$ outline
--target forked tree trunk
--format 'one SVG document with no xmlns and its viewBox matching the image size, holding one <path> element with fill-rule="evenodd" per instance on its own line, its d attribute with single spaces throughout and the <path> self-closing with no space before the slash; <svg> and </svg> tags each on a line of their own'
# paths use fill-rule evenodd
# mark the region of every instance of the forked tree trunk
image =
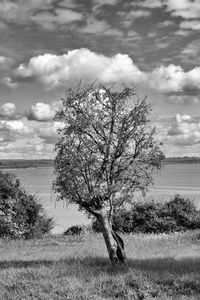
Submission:
<svg viewBox="0 0 200 300">
<path fill-rule="evenodd" d="M 104 239 L 106 244 L 110 259 L 112 263 L 112 264 L 125 263 L 127 259 L 126 256 L 124 248 L 124 243 L 121 237 L 113 230 L 108 217 L 104 215 L 104 216 L 101 215 L 98 219 L 99 222 L 101 227 Z"/>
</svg>

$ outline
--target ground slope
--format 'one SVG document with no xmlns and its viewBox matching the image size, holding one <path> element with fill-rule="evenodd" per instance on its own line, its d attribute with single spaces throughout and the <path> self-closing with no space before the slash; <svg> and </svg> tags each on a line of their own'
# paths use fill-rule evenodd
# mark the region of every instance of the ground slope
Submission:
<svg viewBox="0 0 200 300">
<path fill-rule="evenodd" d="M 124 236 L 129 261 L 126 267 L 113 268 L 109 262 L 103 240 L 100 234 L 93 234 L 65 237 L 61 236 L 49 237 L 40 240 L 22 241 L 10 241 L 0 240 L 0 299 L 49 299 L 89 299 L 93 300 L 98 299 L 200 299 L 200 231 L 195 232 L 155 235 L 148 235 L 144 234 Z"/>
</svg>

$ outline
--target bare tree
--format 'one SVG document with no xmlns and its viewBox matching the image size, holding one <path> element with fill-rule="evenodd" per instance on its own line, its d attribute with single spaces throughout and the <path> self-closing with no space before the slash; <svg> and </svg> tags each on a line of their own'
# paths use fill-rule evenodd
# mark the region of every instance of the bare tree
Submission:
<svg viewBox="0 0 200 300">
<path fill-rule="evenodd" d="M 97 89 L 92 86 L 86 89 L 82 89 L 77 91 L 69 90 L 63 100 L 63 109 L 57 114 L 56 119 L 64 122 L 64 126 L 59 130 L 59 140 L 55 147 L 57 154 L 55 161 L 55 172 L 57 176 L 53 186 L 61 199 L 67 199 L 68 202 L 77 204 L 81 210 L 85 211 L 90 216 L 95 216 L 101 226 L 111 263 L 125 262 L 126 258 L 123 241 L 120 237 L 112 228 L 113 213 L 115 209 L 121 206 L 134 201 L 134 196 L 136 191 L 140 191 L 145 192 L 150 183 L 152 183 L 152 170 L 155 168 L 160 168 L 163 155 L 158 144 L 154 140 L 154 130 L 149 125 L 149 113 L 151 109 L 145 98 L 141 100 L 138 95 L 135 89 L 126 87 L 120 92 L 115 92 L 100 85 Z"/>
</svg>

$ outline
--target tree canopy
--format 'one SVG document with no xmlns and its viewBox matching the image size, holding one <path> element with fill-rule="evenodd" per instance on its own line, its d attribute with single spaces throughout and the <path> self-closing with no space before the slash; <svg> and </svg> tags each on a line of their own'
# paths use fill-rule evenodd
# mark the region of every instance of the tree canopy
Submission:
<svg viewBox="0 0 200 300">
<path fill-rule="evenodd" d="M 114 207 L 133 200 L 134 193 L 139 190 L 144 192 L 152 181 L 152 169 L 161 167 L 161 159 L 163 156 L 158 144 L 154 141 L 154 135 L 155 129 L 149 126 L 149 115 L 151 108 L 146 99 L 140 99 L 135 89 L 129 88 L 125 88 L 120 92 L 114 92 L 101 86 L 97 89 L 92 87 L 76 92 L 69 90 L 65 99 L 63 99 L 63 109 L 58 113 L 56 118 L 64 122 L 63 128 L 59 130 L 60 139 L 56 146 L 57 155 L 55 163 L 55 168 L 57 176 L 55 184 L 56 191 L 60 194 L 61 198 L 66 198 L 69 202 L 76 203 L 87 211 L 94 213 L 105 206 L 110 206 L 111 202 Z"/>
</svg>

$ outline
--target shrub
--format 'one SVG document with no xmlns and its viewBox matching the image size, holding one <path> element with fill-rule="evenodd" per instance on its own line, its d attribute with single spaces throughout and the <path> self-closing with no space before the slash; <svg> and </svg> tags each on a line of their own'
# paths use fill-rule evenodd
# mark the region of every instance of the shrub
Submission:
<svg viewBox="0 0 200 300">
<path fill-rule="evenodd" d="M 63 234 L 66 235 L 79 235 L 83 233 L 84 233 L 84 226 L 80 225 L 75 225 L 70 227 L 66 230 L 65 230 Z"/>
<path fill-rule="evenodd" d="M 34 195 L 28 194 L 22 187 L 19 180 L 15 175 L 8 172 L 4 173 L 5 172 L 0 171 L 0 237 L 21 238 L 29 239 L 30 238 L 41 237 L 44 233 L 49 233 L 53 226 L 53 222 L 52 218 L 47 217 L 43 208 Z"/>
<path fill-rule="evenodd" d="M 171 216 L 176 222 L 177 228 L 183 229 L 186 228 L 190 229 L 194 229 L 198 228 L 198 223 L 200 219 L 200 213 L 196 208 L 193 202 L 180 196 L 181 195 L 176 195 L 173 200 L 170 201 L 164 205 L 164 210 L 166 210 L 166 215 Z"/>
<path fill-rule="evenodd" d="M 64 234 L 62 235 L 79 235 L 85 233 L 83 234 L 88 233 L 93 233 L 91 232 L 96 231 L 92 228 L 91 224 L 87 224 L 85 225 L 74 225 L 70 227 L 62 233 Z"/>
<path fill-rule="evenodd" d="M 200 211 L 195 207 L 194 203 L 190 200 L 180 196 L 181 195 L 176 195 L 172 200 L 164 204 L 153 201 L 142 203 L 136 203 L 132 205 L 131 209 L 128 210 L 124 209 L 116 210 L 113 217 L 113 230 L 120 231 L 126 233 L 140 233 L 159 233 L 179 231 L 187 230 L 200 229 Z M 98 221 L 95 220 L 92 225 L 93 230 L 99 232 L 102 230 L 99 226 Z"/>
</svg>

